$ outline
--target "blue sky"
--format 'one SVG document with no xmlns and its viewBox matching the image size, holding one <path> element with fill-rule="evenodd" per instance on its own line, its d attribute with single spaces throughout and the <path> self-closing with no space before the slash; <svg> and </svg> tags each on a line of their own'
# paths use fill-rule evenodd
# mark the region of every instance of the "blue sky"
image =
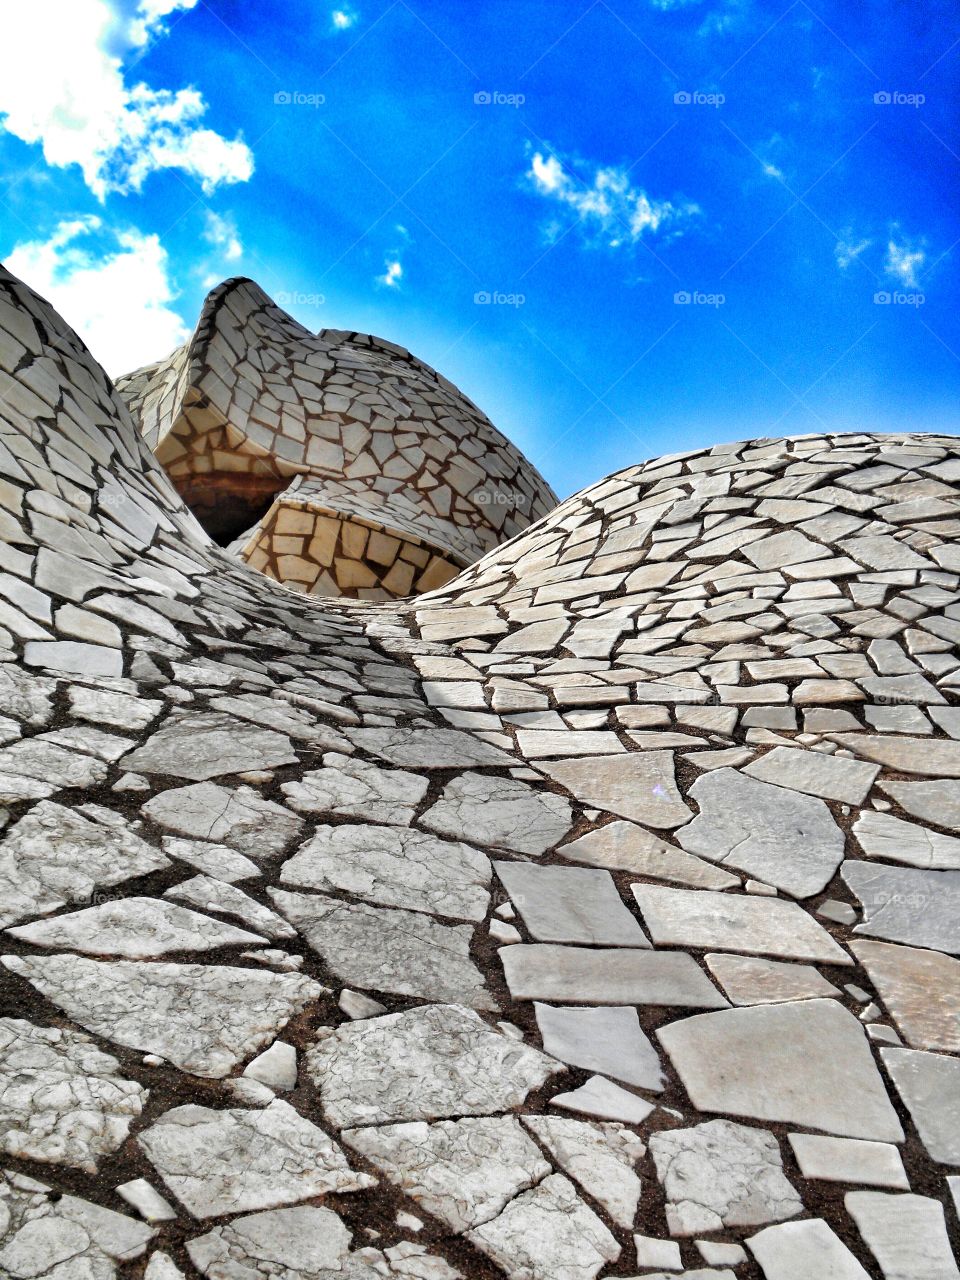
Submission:
<svg viewBox="0 0 960 1280">
<path fill-rule="evenodd" d="M 911 4 L 822 0 L 470 0 L 363 0 L 339 6 L 314 0 L 36 0 L 10 18 L 0 54 L 0 259 L 54 301 L 113 375 L 161 356 L 188 335 L 207 289 L 227 275 L 250 275 L 308 326 L 370 330 L 404 344 L 458 383 L 565 494 L 645 457 L 744 436 L 839 430 L 960 430 L 960 323 L 957 312 L 960 13 L 948 0 Z"/>
</svg>

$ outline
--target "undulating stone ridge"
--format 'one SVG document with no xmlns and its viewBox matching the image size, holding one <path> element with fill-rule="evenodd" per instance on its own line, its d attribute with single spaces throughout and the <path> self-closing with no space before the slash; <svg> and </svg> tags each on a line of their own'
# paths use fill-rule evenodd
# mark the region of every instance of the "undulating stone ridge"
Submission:
<svg viewBox="0 0 960 1280">
<path fill-rule="evenodd" d="M 224 282 L 207 296 L 194 336 L 165 360 L 118 380 L 118 389 L 184 499 L 212 535 L 255 568 L 297 590 L 316 595 L 390 600 L 441 586 L 484 553 L 548 513 L 558 499 L 530 463 L 453 384 L 398 345 L 366 334 L 326 329 L 314 335 L 274 304 L 253 281 L 238 278 Z"/>
<path fill-rule="evenodd" d="M 647 462 L 583 491 L 433 593 L 385 602 L 297 595 L 210 540 L 156 459 L 122 399 L 73 333 L 42 300 L 4 273 L 0 292 L 0 1275 L 23 1280 L 374 1280 L 591 1280 L 598 1276 L 732 1280 L 956 1280 L 960 1183 L 960 939 L 955 924 L 960 866 L 960 448 L 954 437 L 850 435 L 750 441 Z"/>
</svg>

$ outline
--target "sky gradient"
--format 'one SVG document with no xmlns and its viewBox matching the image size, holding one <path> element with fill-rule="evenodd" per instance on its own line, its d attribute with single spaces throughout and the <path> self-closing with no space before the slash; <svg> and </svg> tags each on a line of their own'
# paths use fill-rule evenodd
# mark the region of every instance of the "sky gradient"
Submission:
<svg viewBox="0 0 960 1280">
<path fill-rule="evenodd" d="M 14 15 L 0 58 L 0 259 L 56 304 L 114 376 L 164 355 L 190 333 L 207 289 L 229 275 L 249 275 L 307 326 L 369 330 L 405 345 L 461 386 L 564 495 L 645 457 L 741 437 L 837 430 L 960 430 L 960 340 L 957 301 L 960 16 L 954 5 L 735 0 L 477 0 L 466 7 L 435 0 L 369 0 L 339 7 L 314 0 L 40 0 Z"/>
</svg>

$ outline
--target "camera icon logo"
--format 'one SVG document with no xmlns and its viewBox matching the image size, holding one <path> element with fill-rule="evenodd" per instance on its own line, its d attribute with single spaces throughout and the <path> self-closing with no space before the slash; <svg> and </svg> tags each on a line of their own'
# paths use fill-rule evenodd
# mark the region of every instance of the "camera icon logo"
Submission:
<svg viewBox="0 0 960 1280">
<path fill-rule="evenodd" d="M 679 91 L 674 94 L 673 99 L 674 103 L 680 105 L 689 105 L 692 101 L 692 96 L 690 92 L 686 91 Z"/>
<path fill-rule="evenodd" d="M 691 302 L 691 294 L 687 291 L 679 291 L 674 293 L 673 300 L 675 304 L 684 305 L 689 305 Z"/>
<path fill-rule="evenodd" d="M 879 291 L 874 294 L 873 298 L 874 304 L 886 305 L 890 305 L 892 301 L 892 296 L 890 292 L 886 291 Z"/>
<path fill-rule="evenodd" d="M 292 94 L 288 91 L 279 91 L 274 94 L 273 100 L 275 105 L 289 105 L 292 101 Z"/>
<path fill-rule="evenodd" d="M 476 105 L 489 105 L 492 101 L 492 94 L 488 91 L 478 91 L 473 95 L 473 100 Z"/>
<path fill-rule="evenodd" d="M 491 303 L 491 294 L 487 291 L 479 291 L 474 294 L 474 304 L 487 305 Z"/>
<path fill-rule="evenodd" d="M 873 98 L 874 103 L 880 105 L 887 105 L 891 103 L 892 99 L 891 93 L 887 91 L 879 91 L 874 93 Z"/>
</svg>

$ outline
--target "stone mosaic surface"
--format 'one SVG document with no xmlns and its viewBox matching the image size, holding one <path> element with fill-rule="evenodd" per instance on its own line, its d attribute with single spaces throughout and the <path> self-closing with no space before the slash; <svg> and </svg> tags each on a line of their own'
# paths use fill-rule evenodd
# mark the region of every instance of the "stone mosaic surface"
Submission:
<svg viewBox="0 0 960 1280">
<path fill-rule="evenodd" d="M 960 866 L 960 444 L 951 436 L 851 434 L 748 441 L 641 463 L 558 505 L 470 405 L 411 357 L 358 335 L 304 335 L 245 281 L 215 290 L 190 349 L 114 388 L 64 322 L 24 286 L 0 271 L 0 1144 L 0 1275 L 48 1280 L 373 1280 L 565 1280 L 682 1275 L 757 1280 L 955 1278 L 960 1228 L 960 948 L 954 910 Z M 338 521 L 344 557 L 363 529 L 448 563 L 432 590 L 408 599 L 346 599 L 347 592 L 402 596 L 431 585 L 430 574 L 357 583 L 276 520 Z M 256 491 L 273 505 L 237 554 L 213 541 L 191 510 L 215 500 L 232 519 Z M 487 480 L 528 497 L 527 516 L 492 526 L 470 493 Z M 247 487 L 199 483 L 236 465 Z"/>
</svg>

